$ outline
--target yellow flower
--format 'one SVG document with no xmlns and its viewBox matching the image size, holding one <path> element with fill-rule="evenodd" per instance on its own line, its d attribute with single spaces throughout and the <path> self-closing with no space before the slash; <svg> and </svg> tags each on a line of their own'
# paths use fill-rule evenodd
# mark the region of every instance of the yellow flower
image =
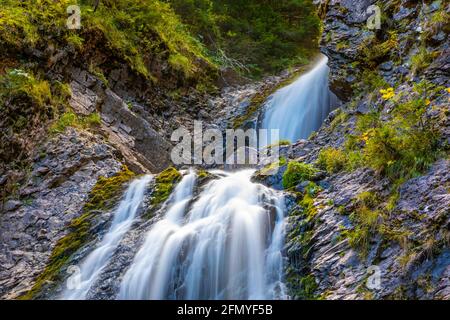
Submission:
<svg viewBox="0 0 450 320">
<path fill-rule="evenodd" d="M 372 137 L 374 132 L 373 133 L 373 129 L 370 129 L 363 133 L 363 134 L 361 138 L 364 142 L 366 142 Z"/>
<path fill-rule="evenodd" d="M 449 93 L 450 93 L 450 87 L 445 90 Z"/>
<path fill-rule="evenodd" d="M 425 100 L 425 105 L 428 106 L 431 104 L 431 101 L 428 99 Z"/>
<path fill-rule="evenodd" d="M 387 89 L 381 89 L 380 92 L 382 94 L 382 98 L 385 100 L 388 100 L 394 97 L 395 95 L 394 89 L 391 87 Z"/>
</svg>

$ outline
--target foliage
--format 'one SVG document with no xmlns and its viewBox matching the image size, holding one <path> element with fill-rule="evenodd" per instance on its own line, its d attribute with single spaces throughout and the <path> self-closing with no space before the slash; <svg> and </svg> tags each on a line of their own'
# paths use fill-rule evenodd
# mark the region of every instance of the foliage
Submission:
<svg viewBox="0 0 450 320">
<path fill-rule="evenodd" d="M 52 88 L 49 82 L 41 79 L 31 72 L 20 69 L 7 70 L 4 75 L 0 75 L 0 126 L 2 129 L 0 133 L 1 147 L 0 160 L 7 163 L 14 161 L 20 161 L 25 158 L 30 154 L 32 147 L 32 141 L 39 138 L 40 131 L 36 129 L 54 117 L 58 107 L 65 103 L 64 97 L 59 97 L 61 86 Z"/>
<path fill-rule="evenodd" d="M 311 274 L 300 279 L 300 291 L 299 298 L 309 300 L 317 299 L 315 292 L 317 290 L 318 286 L 316 282 L 315 277 Z"/>
<path fill-rule="evenodd" d="M 317 165 L 322 169 L 326 170 L 330 174 L 336 173 L 340 171 L 345 168 L 347 162 L 347 158 L 346 154 L 342 151 L 333 147 L 329 147 L 321 150 L 318 156 Z"/>
<path fill-rule="evenodd" d="M 310 180 L 316 174 L 317 170 L 311 165 L 300 162 L 293 161 L 288 163 L 287 169 L 283 175 L 283 185 L 285 189 L 289 189 L 295 187 L 299 183 L 303 181 Z"/>
<path fill-rule="evenodd" d="M 286 68 L 287 66 L 299 63 L 304 63 L 309 56 L 311 51 L 317 47 L 320 28 L 320 21 L 316 14 L 316 8 L 311 0 L 283 0 L 274 2 L 265 0 L 167 0 L 188 26 L 192 34 L 196 35 L 207 45 L 219 64 L 229 67 L 241 67 L 241 71 L 250 70 L 250 74 L 256 76 Z"/>
<path fill-rule="evenodd" d="M 381 61 L 392 54 L 394 51 L 395 53 L 398 46 L 398 38 L 396 32 L 389 32 L 385 41 L 381 40 L 375 36 L 368 38 L 360 44 L 359 50 L 362 62 L 366 64 L 371 67 L 375 66 Z"/>
<path fill-rule="evenodd" d="M 434 55 L 434 53 L 430 52 L 429 53 L 425 47 L 420 47 L 419 52 L 415 55 L 411 57 L 411 69 L 413 74 L 416 74 L 428 67 L 431 63 L 433 59 Z"/>
<path fill-rule="evenodd" d="M 68 44 L 81 51 L 90 49 L 98 43 L 105 46 L 109 54 L 114 55 L 126 62 L 135 72 L 150 79 L 154 79 L 148 67 L 148 59 L 156 59 L 162 61 L 168 61 L 175 69 L 181 71 L 187 78 L 196 75 L 201 71 L 199 60 L 213 67 L 213 63 L 207 58 L 204 47 L 189 32 L 168 4 L 158 0 L 139 0 L 127 1 L 123 0 L 109 1 L 101 1 L 97 10 L 92 10 L 92 1 L 86 0 L 79 1 L 82 15 L 82 27 L 80 31 L 69 30 L 66 26 L 67 15 L 66 10 L 68 6 L 74 4 L 71 0 L 54 1 L 50 0 L 26 1 L 4 0 L 0 9 L 0 46 L 9 47 L 11 51 L 22 51 L 28 47 L 46 47 L 50 43 L 56 46 L 61 46 Z"/>
<path fill-rule="evenodd" d="M 441 93 L 442 88 L 425 81 L 414 84 L 412 95 L 405 97 L 398 97 L 394 95 L 392 90 L 384 92 L 385 98 L 389 98 L 395 105 L 388 118 L 381 121 L 379 112 L 374 112 L 359 116 L 356 127 L 358 135 L 349 136 L 345 145 L 345 150 L 347 154 L 347 160 L 351 157 L 358 160 L 356 164 L 367 166 L 390 178 L 393 182 L 410 178 L 426 170 L 436 159 L 439 154 L 439 148 L 437 143 L 439 136 L 432 121 L 426 118 L 426 111 L 431 107 L 430 99 Z"/>
<path fill-rule="evenodd" d="M 101 116 L 97 113 L 93 113 L 89 115 L 85 116 L 79 116 L 72 112 L 68 111 L 60 116 L 56 122 L 52 124 L 49 130 L 52 134 L 60 133 L 64 132 L 67 127 L 85 128 L 90 128 L 98 126 L 101 124 Z"/>
<path fill-rule="evenodd" d="M 376 209 L 380 202 L 377 196 L 370 192 L 364 192 L 357 196 L 357 206 L 355 211 L 350 216 L 350 220 L 354 223 L 355 227 L 351 230 L 344 230 L 344 234 L 348 237 L 350 246 L 359 249 L 362 257 L 367 255 L 371 237 L 377 232 L 383 217 L 382 211 Z"/>
</svg>

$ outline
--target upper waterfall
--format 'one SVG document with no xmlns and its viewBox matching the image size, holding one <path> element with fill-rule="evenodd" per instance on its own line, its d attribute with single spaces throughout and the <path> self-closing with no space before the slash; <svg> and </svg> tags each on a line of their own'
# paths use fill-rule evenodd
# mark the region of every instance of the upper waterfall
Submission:
<svg viewBox="0 0 450 320">
<path fill-rule="evenodd" d="M 320 128 L 323 121 L 337 104 L 337 98 L 329 89 L 328 81 L 329 69 L 327 65 L 328 59 L 326 56 L 322 55 L 314 67 L 308 72 L 302 75 L 293 83 L 277 91 L 266 101 L 265 110 L 261 123 L 261 129 L 280 129 L 280 140 L 287 140 L 294 142 L 300 139 L 304 139 L 308 138 L 310 134 Z M 261 141 L 259 146 L 264 146 L 277 141 Z"/>
</svg>

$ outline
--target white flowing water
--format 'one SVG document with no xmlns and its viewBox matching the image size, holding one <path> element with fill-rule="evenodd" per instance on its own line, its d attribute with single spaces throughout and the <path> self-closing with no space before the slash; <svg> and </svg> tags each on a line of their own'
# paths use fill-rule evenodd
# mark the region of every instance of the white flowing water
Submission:
<svg viewBox="0 0 450 320">
<path fill-rule="evenodd" d="M 328 82 L 329 68 L 327 65 L 328 59 L 326 56 L 322 56 L 312 70 L 302 75 L 293 83 L 275 92 L 266 102 L 265 111 L 261 124 L 261 129 L 280 129 L 280 140 L 288 140 L 293 143 L 298 140 L 308 138 L 310 134 L 320 128 L 323 121 L 338 103 L 337 99 L 333 93 L 329 90 Z M 277 141 L 260 141 L 260 146 L 266 146 Z"/>
<path fill-rule="evenodd" d="M 135 219 L 137 210 L 142 203 L 145 191 L 152 177 L 148 175 L 132 182 L 128 188 L 124 198 L 115 212 L 113 220 L 109 230 L 104 236 L 102 240 L 96 248 L 84 259 L 79 267 L 79 272 L 72 286 L 64 291 L 62 295 L 62 299 L 69 300 L 80 300 L 85 299 L 88 292 L 91 287 L 95 282 L 101 272 L 107 264 L 123 237 L 130 228 Z"/>
<path fill-rule="evenodd" d="M 214 172 L 222 177 L 208 183 L 198 198 L 193 199 L 196 175 L 193 171 L 187 174 L 177 186 L 169 202 L 169 208 L 163 219 L 151 227 L 143 244 L 123 278 L 117 299 L 187 299 L 191 300 L 206 299 L 286 299 L 285 289 L 282 280 L 283 270 L 282 252 L 284 221 L 284 199 L 269 188 L 250 182 L 252 170 L 228 173 L 220 171 Z"/>
</svg>

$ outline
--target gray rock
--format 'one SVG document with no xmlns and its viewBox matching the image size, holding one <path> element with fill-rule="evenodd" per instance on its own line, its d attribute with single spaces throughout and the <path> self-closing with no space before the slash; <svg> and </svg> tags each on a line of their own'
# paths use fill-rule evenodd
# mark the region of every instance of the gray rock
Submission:
<svg viewBox="0 0 450 320">
<path fill-rule="evenodd" d="M 12 211 L 16 209 L 22 205 L 22 202 L 17 200 L 8 200 L 4 205 L 3 209 L 4 209 L 5 212 Z"/>
</svg>

